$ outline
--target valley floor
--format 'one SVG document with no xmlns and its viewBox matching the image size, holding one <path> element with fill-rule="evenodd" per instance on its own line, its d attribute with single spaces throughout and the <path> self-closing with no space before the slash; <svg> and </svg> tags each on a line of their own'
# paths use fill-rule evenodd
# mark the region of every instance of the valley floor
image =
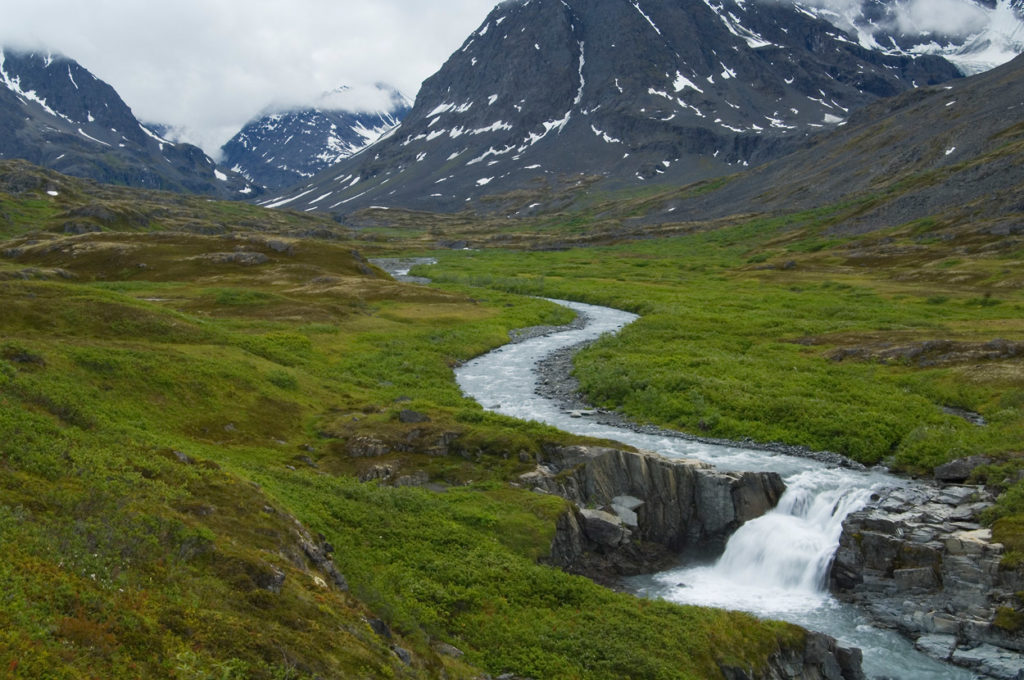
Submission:
<svg viewBox="0 0 1024 680">
<path fill-rule="evenodd" d="M 637 600 L 543 565 L 566 501 L 509 485 L 534 466 L 543 446 L 585 441 L 554 429 L 488 413 L 458 392 L 451 367 L 507 342 L 510 329 L 567 323 L 570 312 L 532 296 L 562 297 L 627 309 L 643 316 L 630 328 L 587 349 L 575 361 L 575 375 L 593 403 L 637 420 L 713 437 L 750 438 L 832 450 L 868 464 L 882 463 L 915 475 L 969 454 L 985 457 L 971 478 L 1002 494 L 987 520 L 1007 549 L 1002 569 L 1024 564 L 1024 308 L 1019 253 L 897 231 L 840 241 L 822 234 L 819 214 L 684 231 L 654 239 L 547 252 L 500 250 L 434 252 L 429 287 L 394 282 L 362 257 L 419 248 L 429 236 L 370 229 L 354 234 L 318 219 L 228 205 L 95 195 L 69 182 L 50 200 L 45 177 L 29 198 L 1 194 L 0 271 L 0 669 L 13 678 L 153 678 L 472 677 L 510 672 L 532 678 L 715 678 L 727 667 L 765 673 L 771 659 L 804 647 L 804 631 L 740 614 Z M 1011 635 L 1024 628 L 1024 601 L 999 619 Z M 96 229 L 64 230 L 73 211 Z M 83 214 L 81 202 L 104 202 Z"/>
</svg>

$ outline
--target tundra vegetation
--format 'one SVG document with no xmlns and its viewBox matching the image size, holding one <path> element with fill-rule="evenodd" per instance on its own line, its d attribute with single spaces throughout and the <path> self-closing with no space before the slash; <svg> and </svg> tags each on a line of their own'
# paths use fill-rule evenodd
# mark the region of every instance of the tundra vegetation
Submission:
<svg viewBox="0 0 1024 680">
<path fill-rule="evenodd" d="M 489 414 L 462 396 L 452 378 L 452 365 L 506 342 L 509 329 L 569 321 L 570 313 L 552 304 L 494 290 L 398 285 L 361 259 L 342 230 L 306 218 L 196 200 L 181 208 L 171 196 L 114 193 L 108 201 L 90 196 L 86 233 L 64 234 L 69 212 L 80 211 L 72 183 L 53 202 L 40 193 L 2 195 L 5 216 L 0 277 L 0 675 L 13 678 L 149 678 L 476 677 L 509 671 L 540 678 L 714 678 L 721 664 L 758 669 L 779 649 L 802 649 L 804 633 L 792 625 L 761 622 L 747 615 L 642 601 L 542 564 L 566 501 L 509 485 L 544 444 L 580 441 L 551 429 Z M 225 229 L 222 225 L 247 215 L 275 233 L 322 229 L 336 237 L 331 241 L 263 236 L 259 228 Z M 378 466 L 388 466 L 399 477 L 430 479 L 429 488 L 357 481 Z M 372 458 L 353 456 L 367 440 L 383 448 Z M 345 581 L 336 582 L 322 564 L 328 554 Z M 414 411 L 430 421 L 403 423 L 402 411 Z M 446 456 L 421 453 L 442 440 Z M 129 229 L 117 216 L 142 215 Z"/>
<path fill-rule="evenodd" d="M 670 237 L 551 252 L 440 252 L 431 287 L 394 283 L 357 254 L 395 253 L 435 241 L 428 221 L 415 228 L 350 230 L 319 218 L 174 196 L 96 187 L 17 164 L 4 164 L 0 192 L 0 543 L 0 672 L 11 678 L 150 678 L 475 677 L 506 672 L 540 678 L 720 678 L 722 665 L 761 669 L 775 651 L 802 648 L 801 629 L 738 614 L 639 600 L 543 565 L 564 501 L 510 485 L 545 444 L 582 441 L 546 427 L 489 414 L 459 393 L 451 367 L 506 341 L 510 329 L 569 321 L 568 311 L 532 296 L 561 296 L 631 309 L 645 316 L 621 335 L 601 341 L 580 355 L 576 373 L 593 401 L 639 419 L 710 435 L 775 440 L 834 450 L 917 474 L 958 455 L 985 453 L 993 462 L 975 473 L 1004 492 L 990 519 L 1020 560 L 1024 507 L 1020 452 L 1024 377 L 1014 343 L 1024 340 L 1019 252 L 953 252 L 957 244 L 938 240 L 902 260 L 880 245 L 826 237 L 821 214 L 741 223 L 712 230 L 684 228 Z M 562 230 L 526 225 L 509 240 L 573 238 L 575 223 Z M 942 410 L 946 406 L 980 413 L 984 428 Z M 374 481 L 381 468 L 411 487 Z M 885 237 L 920 244 L 913 235 L 895 231 Z M 344 579 L 334 580 L 323 558 L 328 555 Z M 466 237 L 494 225 L 465 226 Z"/>
</svg>

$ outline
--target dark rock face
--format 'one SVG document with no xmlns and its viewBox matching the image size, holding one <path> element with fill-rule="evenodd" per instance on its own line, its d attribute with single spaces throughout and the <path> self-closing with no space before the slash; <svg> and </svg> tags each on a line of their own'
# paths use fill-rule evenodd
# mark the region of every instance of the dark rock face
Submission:
<svg viewBox="0 0 1024 680">
<path fill-rule="evenodd" d="M 861 668 L 862 660 L 862 653 L 860 649 L 839 647 L 835 639 L 825 635 L 814 633 L 809 633 L 803 650 L 781 650 L 770 658 L 767 669 L 757 672 L 752 670 L 726 666 L 721 669 L 727 680 L 865 680 L 865 676 Z"/>
<path fill-rule="evenodd" d="M 65 174 L 113 184 L 234 198 L 251 197 L 259 193 L 242 178 L 221 169 L 197 147 L 168 141 L 140 123 L 113 88 L 70 59 L 49 54 L 17 52 L 0 48 L 0 159 L 20 158 Z"/>
<path fill-rule="evenodd" d="M 696 556 L 720 555 L 729 536 L 741 525 L 773 508 L 786 488 L 776 473 L 720 473 L 709 465 L 694 461 L 674 461 L 649 453 L 635 453 L 609 448 L 575 446 L 546 448 L 542 464 L 533 472 L 520 477 L 522 485 L 572 500 L 579 508 L 559 521 L 559 531 L 552 552 L 552 562 L 561 567 L 606 579 L 610 575 L 601 571 L 610 566 L 615 574 L 638 573 L 649 570 L 650 565 L 681 553 Z M 599 556 L 591 563 L 589 553 Z"/>
<path fill-rule="evenodd" d="M 655 178 L 682 183 L 723 174 L 778 156 L 809 133 L 839 124 L 855 108 L 914 87 L 960 77 L 953 65 L 938 57 L 911 58 L 865 49 L 828 22 L 783 3 L 716 0 L 678 2 L 667 0 L 567 0 L 563 2 L 519 0 L 501 3 L 437 73 L 425 81 L 412 110 L 394 134 L 271 204 L 292 198 L 287 207 L 344 213 L 373 204 L 435 210 L 461 210 L 469 198 L 554 182 L 564 175 L 597 174 L 616 186 L 640 183 Z"/>
<path fill-rule="evenodd" d="M 400 93 L 379 84 L 377 88 L 390 93 L 391 105 L 388 109 L 376 112 L 364 112 L 320 107 L 267 114 L 249 123 L 223 147 L 224 164 L 253 182 L 270 190 L 278 190 L 293 186 L 353 155 L 399 124 L 411 107 L 411 102 Z"/>
<path fill-rule="evenodd" d="M 846 519 L 831 573 L 832 590 L 843 599 L 859 603 L 881 625 L 894 628 L 916 640 L 919 650 L 1004 680 L 1017 680 L 1024 665 L 1024 630 L 1009 630 L 999 625 L 999 612 L 1019 612 L 1020 606 L 1015 594 L 1024 591 L 1024 571 L 1001 567 L 1002 545 L 991 543 L 991 533 L 977 522 L 976 515 L 992 502 L 982 489 L 973 487 L 951 486 L 940 489 L 895 490 L 877 499 L 873 507 L 852 514 Z"/>
</svg>

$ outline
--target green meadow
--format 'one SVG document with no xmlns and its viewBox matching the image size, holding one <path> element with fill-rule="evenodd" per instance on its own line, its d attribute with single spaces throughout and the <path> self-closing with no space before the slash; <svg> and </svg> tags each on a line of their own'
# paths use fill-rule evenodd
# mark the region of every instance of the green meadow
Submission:
<svg viewBox="0 0 1024 680">
<path fill-rule="evenodd" d="M 759 622 L 746 615 L 640 601 L 544 565 L 564 501 L 510 486 L 544 444 L 578 441 L 555 430 L 489 414 L 459 394 L 451 366 L 507 341 L 510 329 L 569 321 L 570 313 L 549 303 L 495 290 L 403 286 L 369 267 L 346 245 L 295 239 L 284 253 L 261 239 L 108 232 L 71 237 L 36 234 L 5 243 L 20 254 L 0 260 L 0 540 L 0 666 L 10 678 L 468 678 L 511 671 L 536 678 L 715 678 L 722 664 L 758 668 L 775 650 L 802 645 L 803 633 L 791 625 Z M 311 537 L 327 545 L 349 589 L 334 588 L 301 547 Z M 428 488 L 397 487 L 357 480 L 378 465 L 431 480 Z M 386 454 L 359 458 L 353 444 L 369 439 L 385 446 Z M 242 265 L 221 256 L 238 251 L 266 255 L 262 264 Z M 414 409 L 430 422 L 405 424 L 398 414 Z M 460 659 L 438 651 L 441 642 L 459 648 Z M 390 639 L 370 627 L 374 619 L 386 623 Z M 443 439 L 445 456 L 423 453 Z"/>
<path fill-rule="evenodd" d="M 948 240 L 922 241 L 912 229 L 891 230 L 858 239 L 828 239 L 814 213 L 778 220 L 762 220 L 683 236 L 528 254 L 492 249 L 469 253 L 437 254 L 441 264 L 418 271 L 441 283 L 476 286 L 534 296 L 571 299 L 633 311 L 642 317 L 616 336 L 602 339 L 576 356 L 575 375 L 594 405 L 618 410 L 636 420 L 712 437 L 786 443 L 839 452 L 867 465 L 882 464 L 908 474 L 929 475 L 935 466 L 966 456 L 986 455 L 996 462 L 978 471 L 978 479 L 1007 489 L 992 520 L 1024 514 L 1020 478 L 1024 440 L 1024 278 L 1019 251 L 964 247 Z M 1002 534 L 1011 547 L 1024 548 L 1015 530 Z M 986 424 L 982 427 L 961 416 L 963 411 L 982 415 Z"/>
</svg>

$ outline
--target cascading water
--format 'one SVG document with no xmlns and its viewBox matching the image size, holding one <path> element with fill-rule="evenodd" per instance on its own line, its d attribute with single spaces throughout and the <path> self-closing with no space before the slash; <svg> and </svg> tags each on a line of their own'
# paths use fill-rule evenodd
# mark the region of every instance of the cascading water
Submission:
<svg viewBox="0 0 1024 680">
<path fill-rule="evenodd" d="M 677 569 L 633 580 L 634 586 L 647 593 L 695 604 L 743 609 L 761 614 L 768 612 L 777 617 L 790 617 L 811 612 L 828 601 L 828 573 L 846 515 L 864 506 L 879 485 L 849 485 L 849 474 L 817 469 L 792 475 L 786 480 L 788 488 L 776 508 L 762 517 L 749 521 L 731 537 L 722 556 L 714 564 Z"/>
<path fill-rule="evenodd" d="M 638 594 L 676 602 L 744 610 L 766 618 L 786 620 L 834 636 L 844 645 L 860 647 L 864 652 L 864 669 L 869 677 L 908 680 L 970 680 L 973 674 L 927 657 L 894 633 L 873 628 L 856 609 L 838 602 L 827 591 L 827 573 L 846 515 L 864 505 L 871 495 L 908 483 L 878 472 L 858 472 L 807 459 L 732 446 L 713 445 L 678 437 L 640 432 L 566 414 L 555 402 L 536 394 L 537 362 L 559 349 L 574 346 L 618 330 L 638 317 L 623 311 L 557 300 L 588 319 L 584 328 L 565 331 L 506 346 L 463 365 L 455 373 L 461 389 L 490 410 L 520 418 L 543 422 L 572 433 L 622 442 L 670 457 L 694 458 L 713 463 L 721 469 L 777 471 L 784 477 L 788 490 L 774 511 L 741 527 L 731 539 L 722 557 L 713 565 L 691 566 L 628 580 L 626 585 Z"/>
<path fill-rule="evenodd" d="M 790 479 L 791 486 L 774 511 L 741 527 L 730 540 L 724 553 L 715 568 L 722 576 L 738 583 L 757 583 L 767 589 L 821 592 L 827 588 L 828 570 L 842 530 L 842 521 L 850 513 L 863 507 L 870 495 L 870 490 L 861 488 L 852 490 L 833 489 L 816 494 L 799 480 Z"/>
</svg>

